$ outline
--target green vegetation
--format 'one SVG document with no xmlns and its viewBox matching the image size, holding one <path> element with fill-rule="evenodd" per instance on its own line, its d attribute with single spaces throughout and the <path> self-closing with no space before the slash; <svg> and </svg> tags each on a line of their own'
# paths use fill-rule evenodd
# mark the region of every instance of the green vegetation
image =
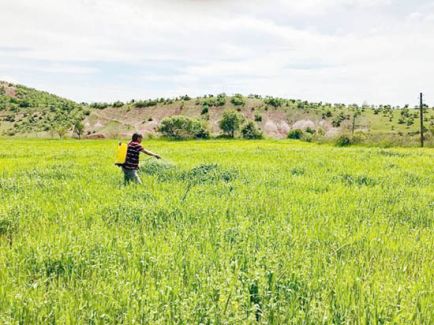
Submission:
<svg viewBox="0 0 434 325">
<path fill-rule="evenodd" d="M 240 94 L 235 94 L 231 99 L 231 103 L 236 106 L 244 106 L 246 103 L 246 101 L 244 97 Z"/>
<path fill-rule="evenodd" d="M 235 134 L 239 129 L 242 122 L 243 122 L 243 118 L 242 115 L 237 112 L 232 110 L 228 110 L 223 113 L 223 116 L 219 123 L 219 126 L 224 133 L 226 135 L 232 138 L 234 138 Z"/>
<path fill-rule="evenodd" d="M 336 141 L 336 145 L 339 147 L 343 147 L 348 146 L 352 144 L 352 140 L 349 136 L 345 135 L 340 135 Z"/>
<path fill-rule="evenodd" d="M 289 131 L 288 135 L 288 139 L 295 139 L 297 140 L 302 139 L 303 135 L 303 130 L 299 129 L 294 129 L 290 131 Z"/>
<path fill-rule="evenodd" d="M 0 112 L 4 112 L 0 121 L 7 122 L 12 126 L 6 132 L 11 135 L 17 133 L 26 134 L 54 131 L 61 128 L 70 128 L 75 122 L 83 120 L 85 112 L 84 108 L 74 102 L 57 96 L 20 85 L 11 85 L 0 82 Z M 13 96 L 8 95 L 7 90 L 12 90 Z"/>
<path fill-rule="evenodd" d="M 220 107 L 225 105 L 226 103 L 226 94 L 223 93 L 216 96 L 212 95 L 204 96 L 204 98 L 202 100 L 202 105 L 205 106 L 205 105 L 209 107 Z"/>
<path fill-rule="evenodd" d="M 243 138 L 246 139 L 261 139 L 263 138 L 263 134 L 261 130 L 257 127 L 256 123 L 252 121 L 249 121 L 243 125 L 241 129 L 241 133 Z"/>
<path fill-rule="evenodd" d="M 139 108 L 143 108 L 155 106 L 158 104 L 158 100 L 153 100 L 149 99 L 151 100 L 143 100 L 135 101 L 133 102 L 133 106 Z"/>
<path fill-rule="evenodd" d="M 433 248 L 434 157 L 432 149 L 384 149 L 355 147 L 343 148 L 288 140 L 276 141 L 145 141 L 145 147 L 158 152 L 173 164 L 149 160 L 144 166 L 141 176 L 145 185 L 123 188 L 121 172 L 112 164 L 118 141 L 24 140 L 0 140 L 0 323 L 152 323 L 224 323 L 235 324 L 256 322 L 282 324 L 386 324 L 433 324 Z"/>
<path fill-rule="evenodd" d="M 159 132 L 164 136 L 171 139 L 183 140 L 186 139 L 204 139 L 209 138 L 209 133 L 204 122 L 199 120 L 193 119 L 183 116 L 171 116 L 173 117 L 168 117 L 162 120 L 159 128 Z"/>
<path fill-rule="evenodd" d="M 77 134 L 78 139 L 81 139 L 82 134 L 83 136 L 85 126 L 84 125 L 81 121 L 76 121 L 74 125 L 73 126 L 73 131 L 76 136 Z"/>
</svg>

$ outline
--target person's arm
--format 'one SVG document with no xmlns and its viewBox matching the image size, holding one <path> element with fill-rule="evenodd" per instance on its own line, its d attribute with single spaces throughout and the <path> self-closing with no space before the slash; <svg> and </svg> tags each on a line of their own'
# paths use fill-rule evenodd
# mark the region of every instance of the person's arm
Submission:
<svg viewBox="0 0 434 325">
<path fill-rule="evenodd" d="M 146 148 L 142 148 L 141 152 L 142 152 L 150 156 L 152 156 L 158 159 L 162 158 L 157 154 L 154 153 L 150 151 L 145 149 Z"/>
</svg>

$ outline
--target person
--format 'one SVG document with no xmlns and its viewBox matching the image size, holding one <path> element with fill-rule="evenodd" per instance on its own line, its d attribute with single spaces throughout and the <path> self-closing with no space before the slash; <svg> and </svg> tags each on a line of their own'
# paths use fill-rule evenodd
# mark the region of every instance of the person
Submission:
<svg viewBox="0 0 434 325">
<path fill-rule="evenodd" d="M 125 186 L 132 181 L 137 184 L 141 184 L 141 181 L 137 173 L 139 166 L 139 159 L 140 151 L 150 156 L 160 159 L 161 157 L 157 154 L 143 148 L 141 144 L 143 137 L 140 133 L 133 133 L 131 143 L 130 141 L 128 145 L 127 154 L 125 162 L 122 166 L 122 170 L 124 174 L 124 180 Z"/>
</svg>

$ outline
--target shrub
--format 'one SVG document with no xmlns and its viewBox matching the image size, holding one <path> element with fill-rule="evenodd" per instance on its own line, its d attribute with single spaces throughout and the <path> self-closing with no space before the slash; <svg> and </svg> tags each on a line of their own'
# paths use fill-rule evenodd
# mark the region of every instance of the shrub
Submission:
<svg viewBox="0 0 434 325">
<path fill-rule="evenodd" d="M 263 134 L 262 132 L 253 121 L 250 121 L 244 125 L 241 129 L 242 137 L 246 139 L 261 139 L 263 138 Z"/>
<path fill-rule="evenodd" d="M 231 103 L 236 106 L 244 106 L 246 102 L 244 98 L 241 94 L 235 94 L 231 99 Z"/>
<path fill-rule="evenodd" d="M 224 106 L 226 103 L 226 94 L 224 93 L 222 93 L 217 95 L 216 105 L 214 106 Z"/>
<path fill-rule="evenodd" d="M 339 115 L 334 118 L 332 122 L 333 127 L 340 127 L 341 124 L 346 118 L 343 112 L 340 112 Z"/>
<path fill-rule="evenodd" d="M 265 104 L 270 105 L 276 108 L 282 106 L 282 105 L 284 101 L 282 99 L 278 98 L 270 97 L 266 97 L 264 101 Z"/>
<path fill-rule="evenodd" d="M 303 136 L 303 131 L 300 129 L 293 129 L 295 130 L 290 130 L 287 137 L 289 138 L 287 139 L 301 139 Z"/>
<path fill-rule="evenodd" d="M 209 106 L 207 105 L 203 105 L 202 112 L 201 110 L 201 115 L 207 114 L 209 111 Z"/>
<path fill-rule="evenodd" d="M 343 147 L 348 146 L 352 144 L 352 140 L 349 136 L 345 135 L 342 135 L 337 138 L 335 145 L 339 147 Z"/>
<path fill-rule="evenodd" d="M 26 108 L 31 107 L 31 103 L 29 101 L 25 100 L 21 100 L 19 104 L 19 107 L 24 108 Z"/>
<path fill-rule="evenodd" d="M 261 122 L 262 120 L 262 116 L 259 114 L 255 114 L 255 121 L 257 122 Z"/>
<path fill-rule="evenodd" d="M 113 103 L 112 106 L 116 108 L 123 107 L 124 105 L 124 103 L 120 101 L 117 101 Z"/>
<path fill-rule="evenodd" d="M 108 103 L 93 103 L 89 105 L 91 106 L 89 107 L 99 109 L 104 109 L 110 106 L 109 105 Z"/>
<path fill-rule="evenodd" d="M 230 110 L 232 111 L 225 111 L 223 115 L 222 119 L 219 123 L 219 127 L 223 130 L 224 134 L 233 138 L 235 134 L 235 132 L 239 130 L 241 122 L 242 122 L 243 118 L 238 112 L 234 111 Z"/>
<path fill-rule="evenodd" d="M 320 129 L 319 127 L 316 133 L 318 134 L 316 135 L 323 136 L 326 134 L 326 130 L 324 128 L 320 127 Z"/>
<path fill-rule="evenodd" d="M 312 128 L 308 127 L 307 127 L 305 131 L 307 133 L 311 134 L 312 135 L 316 133 L 316 130 Z"/>
<path fill-rule="evenodd" d="M 209 132 L 204 122 L 199 120 L 193 119 L 183 116 L 174 116 L 172 117 L 168 117 L 162 120 L 158 130 L 161 133 L 165 136 L 172 139 L 181 139 L 204 138 L 209 138 Z"/>
<path fill-rule="evenodd" d="M 304 141 L 308 142 L 312 142 L 313 140 L 313 135 L 310 133 L 304 133 L 302 139 Z"/>
<path fill-rule="evenodd" d="M 204 106 L 215 107 L 224 106 L 226 102 L 226 96 L 223 92 L 222 94 L 220 94 L 215 97 L 212 95 L 205 96 L 202 102 L 203 107 Z"/>
<path fill-rule="evenodd" d="M 143 108 L 155 106 L 158 104 L 158 100 L 139 100 L 134 102 L 134 106 L 137 108 Z"/>
<path fill-rule="evenodd" d="M 412 118 L 408 118 L 407 122 L 407 126 L 410 126 L 414 124 L 414 119 Z"/>
</svg>

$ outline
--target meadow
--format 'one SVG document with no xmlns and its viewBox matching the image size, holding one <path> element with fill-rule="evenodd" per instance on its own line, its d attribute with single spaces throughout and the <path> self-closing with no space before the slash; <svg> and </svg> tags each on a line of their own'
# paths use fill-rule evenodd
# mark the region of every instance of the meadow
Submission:
<svg viewBox="0 0 434 325">
<path fill-rule="evenodd" d="M 0 323 L 61 323 L 137 323 L 230 324 L 251 323 L 294 324 L 434 324 L 434 243 L 433 230 L 434 208 L 434 150 L 427 148 L 396 148 L 338 147 L 286 140 L 279 141 L 265 140 L 260 141 L 224 140 L 175 142 L 157 140 L 145 141 L 145 147 L 162 155 L 164 161 L 145 160 L 141 175 L 144 185 L 123 187 L 121 171 L 113 163 L 117 142 L 113 140 L 30 140 L 2 139 L 0 146 Z"/>
</svg>

